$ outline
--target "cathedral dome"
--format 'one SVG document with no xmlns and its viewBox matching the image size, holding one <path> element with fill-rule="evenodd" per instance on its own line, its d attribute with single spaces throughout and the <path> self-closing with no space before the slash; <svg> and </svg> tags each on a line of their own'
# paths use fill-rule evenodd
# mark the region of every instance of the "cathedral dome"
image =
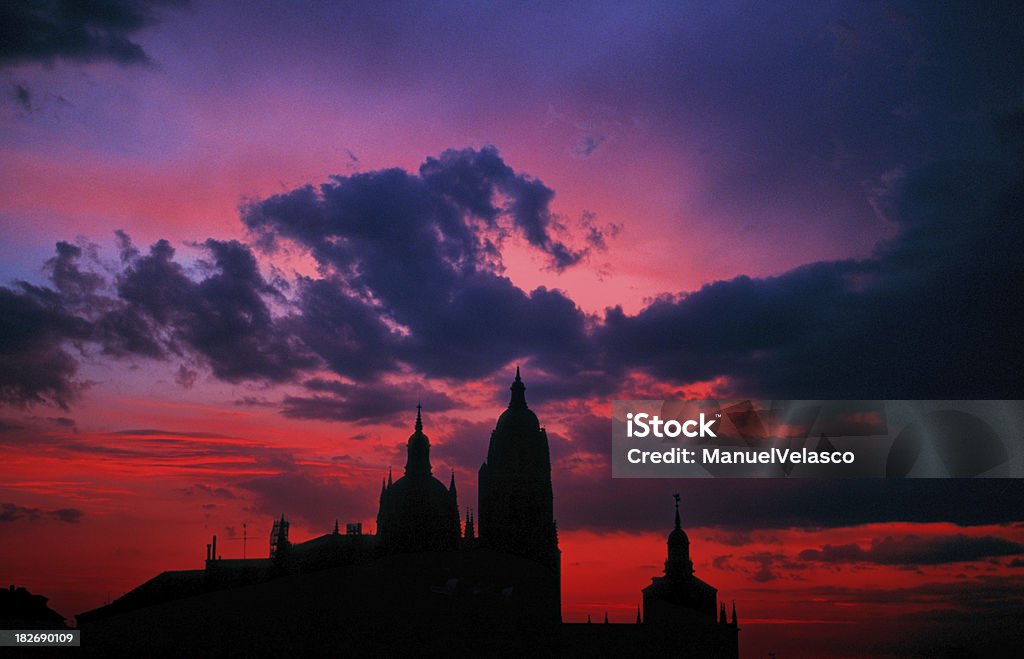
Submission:
<svg viewBox="0 0 1024 659">
<path fill-rule="evenodd" d="M 515 379 L 510 388 L 511 396 L 508 408 L 499 416 L 489 444 L 487 464 L 496 469 L 522 469 L 539 472 L 550 471 L 550 461 L 546 433 L 541 429 L 538 417 L 527 405 L 525 397 L 525 387 L 517 366 Z"/>
<path fill-rule="evenodd" d="M 429 477 L 403 476 L 394 482 L 387 490 L 387 499 L 395 505 L 390 507 L 393 511 L 404 510 L 414 510 L 421 514 L 432 516 L 436 513 L 447 516 L 450 508 L 452 496 L 447 487 L 435 477 Z"/>
<path fill-rule="evenodd" d="M 681 528 L 677 527 L 669 534 L 667 542 L 670 548 L 679 547 L 684 547 L 690 544 L 687 534 Z"/>
<path fill-rule="evenodd" d="M 386 486 L 381 493 L 380 508 L 378 516 L 378 531 L 386 550 L 393 552 L 436 550 L 452 549 L 458 540 L 459 518 L 454 477 L 451 486 L 447 487 L 433 476 L 429 457 L 430 447 L 428 437 L 423 433 L 421 413 L 418 405 L 415 430 L 408 440 L 407 447 L 408 457 L 404 476 Z"/>
<path fill-rule="evenodd" d="M 499 417 L 497 421 L 495 431 L 504 433 L 537 432 L 540 428 L 539 420 L 535 412 L 524 406 L 522 407 L 510 407 L 503 412 Z"/>
<path fill-rule="evenodd" d="M 667 540 L 668 554 L 668 559 L 665 564 L 665 572 L 667 576 L 688 576 L 693 574 L 693 566 L 690 556 L 690 544 L 688 536 L 681 527 L 679 508 L 680 495 L 675 493 L 675 511 L 674 528 L 670 533 Z"/>
<path fill-rule="evenodd" d="M 407 445 L 407 463 L 405 469 L 406 476 L 430 475 L 432 471 L 429 456 L 430 449 L 429 438 L 423 433 L 422 426 L 421 409 L 418 405 L 417 418 L 414 432 L 409 438 Z"/>
<path fill-rule="evenodd" d="M 515 379 L 510 387 L 511 397 L 508 408 L 500 415 L 496 425 L 496 432 L 535 432 L 541 429 L 537 415 L 528 408 L 525 398 L 525 385 L 521 379 L 519 366 L 517 366 Z"/>
</svg>

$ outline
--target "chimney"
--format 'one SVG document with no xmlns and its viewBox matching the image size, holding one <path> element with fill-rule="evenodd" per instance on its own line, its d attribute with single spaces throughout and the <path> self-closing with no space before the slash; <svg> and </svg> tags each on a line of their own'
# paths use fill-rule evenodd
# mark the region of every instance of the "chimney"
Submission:
<svg viewBox="0 0 1024 659">
<path fill-rule="evenodd" d="M 212 559 L 215 560 L 217 559 L 217 536 L 213 534 L 212 543 Z"/>
</svg>

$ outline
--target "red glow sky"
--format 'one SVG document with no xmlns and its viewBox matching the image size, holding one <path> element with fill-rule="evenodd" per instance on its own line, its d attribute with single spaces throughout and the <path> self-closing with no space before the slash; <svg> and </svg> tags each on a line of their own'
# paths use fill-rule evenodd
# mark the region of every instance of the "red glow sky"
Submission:
<svg viewBox="0 0 1024 659">
<path fill-rule="evenodd" d="M 593 7 L 586 15 L 552 8 L 466 12 L 448 7 L 394 9 L 305 7 L 198 2 L 192 8 L 160 10 L 146 27 L 126 35 L 146 52 L 149 63 L 67 56 L 0 56 L 0 285 L 47 282 L 43 266 L 59 240 L 97 248 L 91 267 L 114 281 L 119 274 L 113 232 L 122 228 L 142 251 L 167 238 L 188 267 L 205 257 L 205 239 L 252 241 L 240 217 L 242 205 L 311 184 L 392 167 L 412 172 L 447 149 L 496 147 L 510 168 L 554 190 L 550 211 L 567 246 L 583 246 L 585 217 L 604 230 L 607 245 L 560 272 L 517 232 L 500 244 L 505 276 L 524 293 L 541 286 L 560 291 L 599 329 L 610 306 L 635 316 L 660 296 L 676 300 L 716 280 L 776 275 L 810 263 L 868 258 L 900 232 L 888 214 L 891 189 L 909 171 L 938 159 L 959 157 L 978 141 L 976 104 L 1001 108 L 1019 95 L 991 59 L 1011 38 L 972 39 L 959 17 L 927 13 L 927 8 L 852 3 L 779 13 L 755 3 L 685 8 L 662 5 Z M 329 531 L 336 517 L 372 528 L 381 477 L 402 464 L 417 394 L 447 395 L 445 409 L 424 408 L 436 476 L 455 470 L 462 508 L 475 504 L 477 471 L 520 350 L 483 377 L 434 377 L 405 364 L 382 379 L 408 398 L 408 411 L 348 422 L 285 417 L 282 401 L 304 393 L 300 380 L 219 379 L 207 359 L 187 350 L 163 359 L 114 356 L 70 340 L 82 389 L 69 406 L 11 400 L 0 403 L 0 583 L 26 585 L 67 617 L 99 605 L 163 570 L 198 568 L 209 536 L 216 533 L 224 556 L 242 556 L 241 525 L 247 523 L 249 556 L 266 552 L 271 516 L 287 513 L 298 541 Z M 632 622 L 642 587 L 661 571 L 674 491 L 681 488 L 697 573 L 740 609 L 743 656 L 822 656 L 844 646 L 851 655 L 903 655 L 947 639 L 940 630 L 951 616 L 999 618 L 1024 606 L 1024 509 L 970 525 L 942 512 L 869 511 L 854 522 L 804 518 L 794 489 L 751 489 L 750 497 L 778 497 L 779 520 L 714 523 L 724 484 L 612 483 L 604 444 L 611 399 L 735 395 L 742 385 L 721 373 L 682 373 L 667 379 L 626 367 L 615 390 L 546 400 L 539 385 L 527 394 L 553 438 L 555 503 L 563 555 L 563 617 Z M 307 250 L 256 254 L 265 279 L 323 275 Z M 853 558 L 817 561 L 815 552 L 854 545 Z M 527 358 L 526 386 L 552 374 Z M 175 380 L 179 367 L 195 372 L 193 383 Z M 302 376 L 332 376 L 325 365 Z"/>
</svg>

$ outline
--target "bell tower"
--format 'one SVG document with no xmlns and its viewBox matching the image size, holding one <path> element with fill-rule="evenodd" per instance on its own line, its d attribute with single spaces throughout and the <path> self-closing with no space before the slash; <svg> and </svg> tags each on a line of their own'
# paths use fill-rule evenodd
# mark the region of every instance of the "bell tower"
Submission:
<svg viewBox="0 0 1024 659">
<path fill-rule="evenodd" d="M 540 425 L 537 415 L 528 407 L 525 395 L 526 388 L 517 366 L 508 407 L 500 416 L 491 434 L 487 457 L 479 472 L 479 501 L 476 520 L 478 546 L 526 558 L 540 564 L 550 571 L 554 596 L 552 616 L 560 620 L 560 554 L 554 517 L 549 446 L 546 432 Z"/>
</svg>

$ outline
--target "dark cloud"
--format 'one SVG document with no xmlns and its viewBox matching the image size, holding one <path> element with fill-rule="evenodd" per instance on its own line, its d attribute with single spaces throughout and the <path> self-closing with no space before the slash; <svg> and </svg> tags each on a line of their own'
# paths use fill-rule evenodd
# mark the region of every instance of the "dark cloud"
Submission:
<svg viewBox="0 0 1024 659">
<path fill-rule="evenodd" d="M 539 288 L 527 294 L 501 275 L 499 243 L 508 232 L 517 231 L 532 245 L 548 255 L 555 269 L 567 267 L 583 256 L 553 237 L 558 225 L 548 207 L 554 193 L 539 181 L 513 171 L 492 146 L 481 150 L 446 151 L 440 157 L 427 159 L 417 175 L 394 169 L 334 178 L 317 189 L 309 186 L 250 205 L 242 217 L 261 245 L 270 249 L 283 238 L 307 247 L 328 275 L 321 279 L 300 281 L 299 314 L 292 319 L 295 333 L 338 373 L 359 378 L 394 369 L 402 361 L 433 377 L 477 377 L 487 375 L 517 356 L 538 355 L 551 370 L 576 370 L 575 364 L 587 353 L 585 319 L 574 303 L 561 292 Z"/>
<path fill-rule="evenodd" d="M 831 563 L 870 563 L 886 565 L 933 565 L 977 560 L 985 558 L 1024 554 L 1024 545 L 993 536 L 968 536 L 960 534 L 955 536 L 935 537 L 906 536 L 900 537 L 889 536 L 873 540 L 867 549 L 856 544 L 838 545 L 825 545 L 818 549 L 808 549 L 798 553 L 798 558 L 807 561 Z"/>
<path fill-rule="evenodd" d="M 210 497 L 228 500 L 232 500 L 237 499 L 235 495 L 230 489 L 223 487 L 213 487 L 200 483 L 198 483 L 182 491 L 189 496 L 197 496 Z"/>
<path fill-rule="evenodd" d="M 503 215 L 510 218 L 514 228 L 519 230 L 530 244 L 548 254 L 555 268 L 561 270 L 578 262 L 585 253 L 572 250 L 552 237 L 552 230 L 557 224 L 549 208 L 555 193 L 541 182 L 522 174 L 516 174 L 501 158 L 495 147 L 479 149 L 447 150 L 436 158 L 428 158 L 420 168 L 420 176 L 432 192 L 438 193 L 459 211 L 471 214 L 493 227 Z M 495 204 L 498 196 L 504 196 L 507 202 L 502 206 Z"/>
<path fill-rule="evenodd" d="M 79 523 L 84 516 L 84 512 L 78 509 L 68 508 L 49 510 L 31 507 L 27 507 L 4 501 L 0 506 L 0 523 L 9 523 L 21 521 L 33 522 L 47 518 L 66 523 Z"/>
<path fill-rule="evenodd" d="M 44 2 L 7 2 L 0 4 L 0 65 L 30 61 L 49 62 L 57 58 L 84 62 L 106 60 L 124 64 L 149 63 L 149 57 L 138 43 L 131 40 L 133 35 L 156 20 L 155 8 L 162 5 L 182 4 L 171 0 L 104 0 L 97 2 L 78 2 L 74 0 L 52 0 Z"/>
<path fill-rule="evenodd" d="M 486 458 L 488 442 L 491 434 L 495 427 L 494 421 L 474 422 L 457 419 L 451 421 L 447 430 L 442 437 L 431 436 L 432 456 L 438 461 L 472 472 L 477 471 Z M 432 435 L 428 429 L 428 436 Z"/>
<path fill-rule="evenodd" d="M 423 386 L 412 383 L 390 383 L 378 382 L 362 384 L 352 384 L 321 379 L 312 379 L 304 383 L 304 387 L 316 395 L 308 396 L 287 396 L 283 401 L 281 413 L 290 418 L 307 418 L 325 420 L 362 422 L 367 421 L 376 421 L 404 413 L 412 419 L 415 412 L 413 407 L 421 402 L 428 413 L 445 411 L 454 407 L 454 402 L 446 393 L 433 391 Z"/>
<path fill-rule="evenodd" d="M 791 572 L 806 569 L 806 565 L 794 561 L 790 558 L 783 554 L 770 552 L 756 552 L 756 553 L 740 557 L 740 561 L 754 565 L 751 577 L 754 582 L 763 583 L 773 581 L 783 576 L 782 571 L 787 573 L 784 578 L 792 580 L 796 577 Z"/>
<path fill-rule="evenodd" d="M 609 362 L 623 368 L 638 367 L 662 379 L 691 382 L 727 376 L 736 394 L 785 398 L 869 399 L 1012 398 L 1021 368 L 1020 352 L 1012 349 L 1024 315 L 1024 300 L 1015 289 L 1024 272 L 1018 249 L 1024 242 L 1024 198 L 1021 194 L 1020 152 L 1004 160 L 948 162 L 928 167 L 908 177 L 889 202 L 900 233 L 868 260 L 814 263 L 767 279 L 743 277 L 713 283 L 683 297 L 660 299 L 633 317 L 612 309 L 595 335 Z"/>
<path fill-rule="evenodd" d="M 235 406 L 250 407 L 274 407 L 278 404 L 263 397 L 255 396 L 244 396 L 232 402 Z"/>
<path fill-rule="evenodd" d="M 119 278 L 117 287 L 120 298 L 139 310 L 155 327 L 166 331 L 169 348 L 177 353 L 185 345 L 204 357 L 217 377 L 229 382 L 257 379 L 279 382 L 291 380 L 303 369 L 313 367 L 317 362 L 302 350 L 298 341 L 291 335 L 277 330 L 265 298 L 279 296 L 279 291 L 263 279 L 250 249 L 236 241 L 218 241 L 210 239 L 203 244 L 213 258 L 210 275 L 197 282 L 189 278 L 181 265 L 173 260 L 174 250 L 167 241 L 160 241 L 152 246 L 149 254 L 134 261 Z"/>
<path fill-rule="evenodd" d="M 494 149 L 448 151 L 427 160 L 416 174 L 395 169 L 335 177 L 318 188 L 307 186 L 248 205 L 242 217 L 257 243 L 270 251 L 284 239 L 308 249 L 320 267 L 317 277 L 298 277 L 293 288 L 265 280 L 248 245 L 210 239 L 201 246 L 208 258 L 189 271 L 167 241 L 158 241 L 143 255 L 119 232 L 122 266 L 111 282 L 84 265 L 94 249 L 62 242 L 46 265 L 53 289 L 23 284 L 0 291 L 2 318 L 0 394 L 8 401 L 68 403 L 81 388 L 70 347 L 93 341 L 108 355 L 177 358 L 206 366 L 223 381 L 293 382 L 325 366 L 348 381 L 290 396 L 282 404 L 287 416 L 343 420 L 382 418 L 401 409 L 406 392 L 386 392 L 376 383 L 408 377 L 506 380 L 496 375 L 515 359 L 527 362 L 531 395 L 545 401 L 615 394 L 630 371 L 643 370 L 660 381 L 683 384 L 720 378 L 735 395 L 792 398 L 1012 398 L 1022 363 L 1014 346 L 1024 307 L 1014 283 L 1024 276 L 1017 246 L 1024 243 L 1019 158 L 1024 134 L 1019 114 L 998 121 L 1005 146 L 1001 158 L 943 163 L 912 173 L 880 203 L 897 223 L 898 234 L 870 259 L 813 263 L 775 276 L 714 282 L 694 292 L 662 297 L 632 317 L 615 307 L 601 319 L 587 317 L 564 292 L 541 287 L 526 293 L 501 274 L 500 247 L 503 236 L 516 231 L 561 268 L 558 223 L 548 208 L 553 192 L 539 181 L 512 170 Z M 194 380 L 195 368 L 182 367 L 175 378 L 184 385 Z M 583 238 L 598 249 L 605 232 Z M 593 217 L 585 217 L 580 228 L 597 229 Z"/>
<path fill-rule="evenodd" d="M 586 156 L 590 156 L 608 137 L 599 133 L 594 135 L 585 135 L 579 139 L 573 150 L 577 155 Z"/>
<path fill-rule="evenodd" d="M 582 214 L 578 224 L 579 228 L 584 231 L 586 241 L 596 250 L 603 251 L 607 249 L 607 237 L 613 238 L 618 235 L 622 229 L 621 225 L 613 223 L 608 223 L 603 226 L 597 225 L 597 217 L 593 212 L 586 211 Z"/>
<path fill-rule="evenodd" d="M 73 244 L 60 240 L 56 245 L 56 255 L 44 262 L 44 268 L 55 287 L 64 297 L 65 301 L 69 303 L 90 302 L 91 298 L 104 283 L 103 278 L 98 274 L 82 269 L 80 262 L 85 252 L 82 246 Z M 88 245 L 89 251 L 94 251 L 96 246 Z"/>
<path fill-rule="evenodd" d="M 236 241 L 208 240 L 201 246 L 211 259 L 200 263 L 200 277 L 195 280 L 175 258 L 175 249 L 166 241 L 155 242 L 147 255 L 140 255 L 121 231 L 122 268 L 112 283 L 81 264 L 86 252 L 79 246 L 59 241 L 56 255 L 44 264 L 54 289 L 21 282 L 14 288 L 0 289 L 0 399 L 18 403 L 52 402 L 65 409 L 87 383 L 76 380 L 78 361 L 68 348 L 81 352 L 88 345 L 97 345 L 105 356 L 157 358 L 192 355 L 207 363 L 216 377 L 229 382 L 252 380 L 287 382 L 319 362 L 293 333 L 278 326 L 269 306 L 271 302 L 283 302 L 283 293 L 262 278 L 250 248 Z M 181 364 L 174 378 L 186 388 L 195 382 L 199 372 Z"/>
<path fill-rule="evenodd" d="M 111 432 L 112 435 L 135 437 L 177 437 L 193 439 L 216 439 L 221 438 L 236 439 L 238 438 L 228 437 L 220 433 L 212 433 L 200 431 L 180 431 L 148 428 L 150 429 L 128 429 Z"/>
<path fill-rule="evenodd" d="M 384 321 L 379 310 L 348 292 L 342 282 L 332 276 L 322 279 L 303 278 L 299 280 L 298 314 L 291 320 L 291 327 L 298 337 L 336 373 L 359 379 L 372 379 L 379 373 L 398 370 L 396 352 L 400 339 Z"/>
<path fill-rule="evenodd" d="M 87 384 L 76 379 L 79 364 L 64 347 L 65 340 L 85 339 L 89 331 L 88 325 L 80 319 L 67 312 L 59 295 L 54 291 L 22 282 L 14 289 L 0 288 L 0 400 L 20 405 L 47 402 L 66 410 Z"/>
<path fill-rule="evenodd" d="M 32 94 L 31 90 L 28 86 L 21 84 L 16 84 L 14 87 L 14 97 L 17 103 L 27 112 L 31 113 L 33 109 L 32 102 Z"/>
<path fill-rule="evenodd" d="M 577 263 L 585 253 L 573 250 L 555 238 L 552 232 L 560 228 L 549 207 L 555 192 L 536 179 L 512 171 L 493 146 L 480 149 L 449 150 L 424 162 L 417 176 L 396 168 L 333 178 L 318 188 L 308 186 L 249 205 L 242 219 L 269 247 L 281 236 L 307 246 L 322 264 L 334 266 L 341 274 L 351 274 L 360 265 L 369 270 L 348 282 L 358 291 L 367 286 L 387 292 L 392 302 L 408 301 L 413 292 L 397 290 L 399 282 L 415 281 L 415 273 L 444 274 L 439 284 L 451 283 L 460 273 L 477 271 L 498 255 L 495 242 L 511 231 L 518 232 L 533 246 L 546 253 L 557 270 Z M 391 257 L 397 280 L 389 287 L 379 277 L 383 257 Z"/>
<path fill-rule="evenodd" d="M 548 434 L 552 463 L 575 458 L 587 458 L 598 457 L 604 460 L 608 453 L 610 445 L 611 419 L 587 413 L 570 413 L 563 418 L 567 427 L 564 437 L 560 432 L 551 431 Z"/>
<path fill-rule="evenodd" d="M 597 464 L 584 469 L 560 469 L 553 473 L 559 528 L 605 531 L 671 531 L 673 511 L 671 493 L 682 494 L 682 521 L 687 528 L 705 527 L 734 531 L 795 528 L 835 528 L 885 522 L 946 522 L 967 526 L 1005 523 L 1021 520 L 1022 511 L 1020 501 L 1024 500 L 1024 481 L 1012 479 L 949 479 L 935 482 L 927 479 L 826 481 L 705 479 L 696 480 L 608 479 L 609 465 Z"/>
<path fill-rule="evenodd" d="M 85 514 L 82 510 L 71 508 L 56 509 L 58 510 L 49 511 L 49 515 L 53 518 L 66 523 L 79 523 Z"/>
</svg>

